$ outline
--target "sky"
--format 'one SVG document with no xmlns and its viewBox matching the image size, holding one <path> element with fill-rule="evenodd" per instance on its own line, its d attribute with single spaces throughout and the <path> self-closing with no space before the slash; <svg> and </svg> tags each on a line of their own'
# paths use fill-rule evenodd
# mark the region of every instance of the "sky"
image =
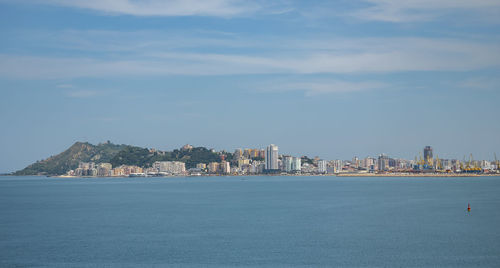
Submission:
<svg viewBox="0 0 500 268">
<path fill-rule="evenodd" d="M 189 144 L 230 151 L 239 148 L 262 148 L 272 143 L 278 145 L 282 154 L 317 156 L 324 159 L 347 159 L 387 154 L 392 157 L 412 159 L 430 144 L 439 158 L 461 158 L 472 153 L 475 159 L 494 159 L 494 153 L 500 154 L 500 0 L 327 0 L 323 1 L 273 0 L 266 1 L 212 0 L 0 0 L 0 172 L 11 172 L 63 151 L 77 141 L 87 141 L 95 144 L 109 140 L 115 143 L 170 150 Z"/>
</svg>

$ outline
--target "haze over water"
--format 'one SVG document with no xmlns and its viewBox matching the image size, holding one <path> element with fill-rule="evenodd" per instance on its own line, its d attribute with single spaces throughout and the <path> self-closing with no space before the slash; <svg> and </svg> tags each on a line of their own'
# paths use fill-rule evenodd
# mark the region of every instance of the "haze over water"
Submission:
<svg viewBox="0 0 500 268">
<path fill-rule="evenodd" d="M 500 212 L 500 177 L 460 178 L 349 178 L 327 177 L 255 177 L 65 179 L 38 177 L 0 177 L 0 266 L 82 267 L 105 266 L 109 267 L 164 266 L 332 266 L 469 266 L 500 267 Z M 472 211 L 467 213 L 467 203 L 471 203 Z"/>
</svg>

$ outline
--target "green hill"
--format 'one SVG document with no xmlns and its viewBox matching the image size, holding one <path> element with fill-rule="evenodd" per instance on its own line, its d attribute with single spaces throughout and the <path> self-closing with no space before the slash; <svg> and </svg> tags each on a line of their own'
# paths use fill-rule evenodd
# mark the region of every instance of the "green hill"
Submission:
<svg viewBox="0 0 500 268">
<path fill-rule="evenodd" d="M 118 145 L 110 143 L 109 142 L 96 145 L 93 145 L 87 142 L 77 142 L 60 154 L 53 156 L 41 161 L 38 161 L 21 170 L 14 173 L 14 175 L 60 175 L 64 174 L 69 170 L 74 169 L 78 167 L 79 162 L 88 162 L 90 161 L 98 163 L 105 162 L 110 162 L 113 157 L 126 147 L 125 145 Z"/>
<path fill-rule="evenodd" d="M 14 175 L 60 175 L 64 174 L 68 171 L 77 168 L 80 162 L 90 162 L 101 163 L 106 162 L 111 163 L 113 167 L 124 165 L 134 165 L 144 167 L 150 167 L 156 161 L 180 161 L 186 163 L 186 168 L 190 168 L 194 167 L 199 163 L 219 162 L 221 158 L 221 153 L 213 152 L 205 147 L 195 147 L 188 150 L 178 149 L 166 152 L 152 152 L 148 149 L 134 146 L 113 144 L 108 142 L 96 145 L 93 145 L 87 142 L 77 142 L 62 153 L 34 163 L 23 169 L 14 173 Z M 232 154 L 224 152 L 225 158 L 228 162 L 232 160 Z"/>
<path fill-rule="evenodd" d="M 143 167 L 150 167 L 156 161 L 178 161 L 186 163 L 186 168 L 191 168 L 196 166 L 196 164 L 201 163 L 219 162 L 221 159 L 220 153 L 213 152 L 204 147 L 197 147 L 187 150 L 180 150 L 176 149 L 172 151 L 164 152 L 160 153 L 156 152 L 152 153 L 147 149 L 133 146 L 127 146 L 112 158 L 110 162 L 114 167 L 121 165 L 135 165 Z M 226 160 L 230 161 L 232 158 L 232 154 L 228 153 L 224 153 Z"/>
</svg>

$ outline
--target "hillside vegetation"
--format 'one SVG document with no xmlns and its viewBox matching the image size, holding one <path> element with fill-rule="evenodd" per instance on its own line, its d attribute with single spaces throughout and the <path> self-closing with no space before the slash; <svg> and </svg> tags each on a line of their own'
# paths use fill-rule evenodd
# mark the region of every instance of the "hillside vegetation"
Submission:
<svg viewBox="0 0 500 268">
<path fill-rule="evenodd" d="M 205 147 L 197 147 L 187 150 L 180 150 L 176 149 L 172 151 L 162 152 L 152 152 L 148 149 L 129 145 L 117 145 L 109 142 L 96 145 L 93 145 L 87 142 L 77 142 L 62 153 L 34 163 L 21 170 L 14 173 L 14 175 L 60 175 L 64 174 L 68 171 L 77 168 L 80 162 L 93 162 L 97 163 L 110 162 L 114 168 L 121 165 L 134 165 L 142 167 L 150 167 L 156 161 L 180 161 L 186 163 L 186 168 L 190 168 L 194 167 L 199 163 L 219 162 L 221 158 L 221 153 L 213 152 Z M 223 153 L 229 162 L 232 158 L 232 154 L 228 153 Z"/>
<path fill-rule="evenodd" d="M 88 162 L 92 161 L 97 163 L 108 162 L 127 145 L 118 145 L 110 143 L 104 143 L 97 145 L 93 145 L 87 142 L 77 142 L 68 149 L 61 153 L 41 161 L 38 161 L 30 165 L 25 168 L 14 173 L 14 175 L 60 175 L 64 174 L 69 170 L 77 168 L 80 162 Z"/>
</svg>

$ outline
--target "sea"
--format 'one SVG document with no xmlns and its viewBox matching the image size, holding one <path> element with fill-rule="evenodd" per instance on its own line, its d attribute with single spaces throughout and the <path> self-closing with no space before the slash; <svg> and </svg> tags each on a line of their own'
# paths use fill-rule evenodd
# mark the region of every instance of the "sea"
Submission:
<svg viewBox="0 0 500 268">
<path fill-rule="evenodd" d="M 5 177 L 0 177 L 0 267 L 500 267 L 500 177 L 434 178 L 396 177 L 272 176 L 224 177 L 132 178 L 64 178 L 42 177 Z M 469 203 L 472 211 L 466 211 Z"/>
</svg>

